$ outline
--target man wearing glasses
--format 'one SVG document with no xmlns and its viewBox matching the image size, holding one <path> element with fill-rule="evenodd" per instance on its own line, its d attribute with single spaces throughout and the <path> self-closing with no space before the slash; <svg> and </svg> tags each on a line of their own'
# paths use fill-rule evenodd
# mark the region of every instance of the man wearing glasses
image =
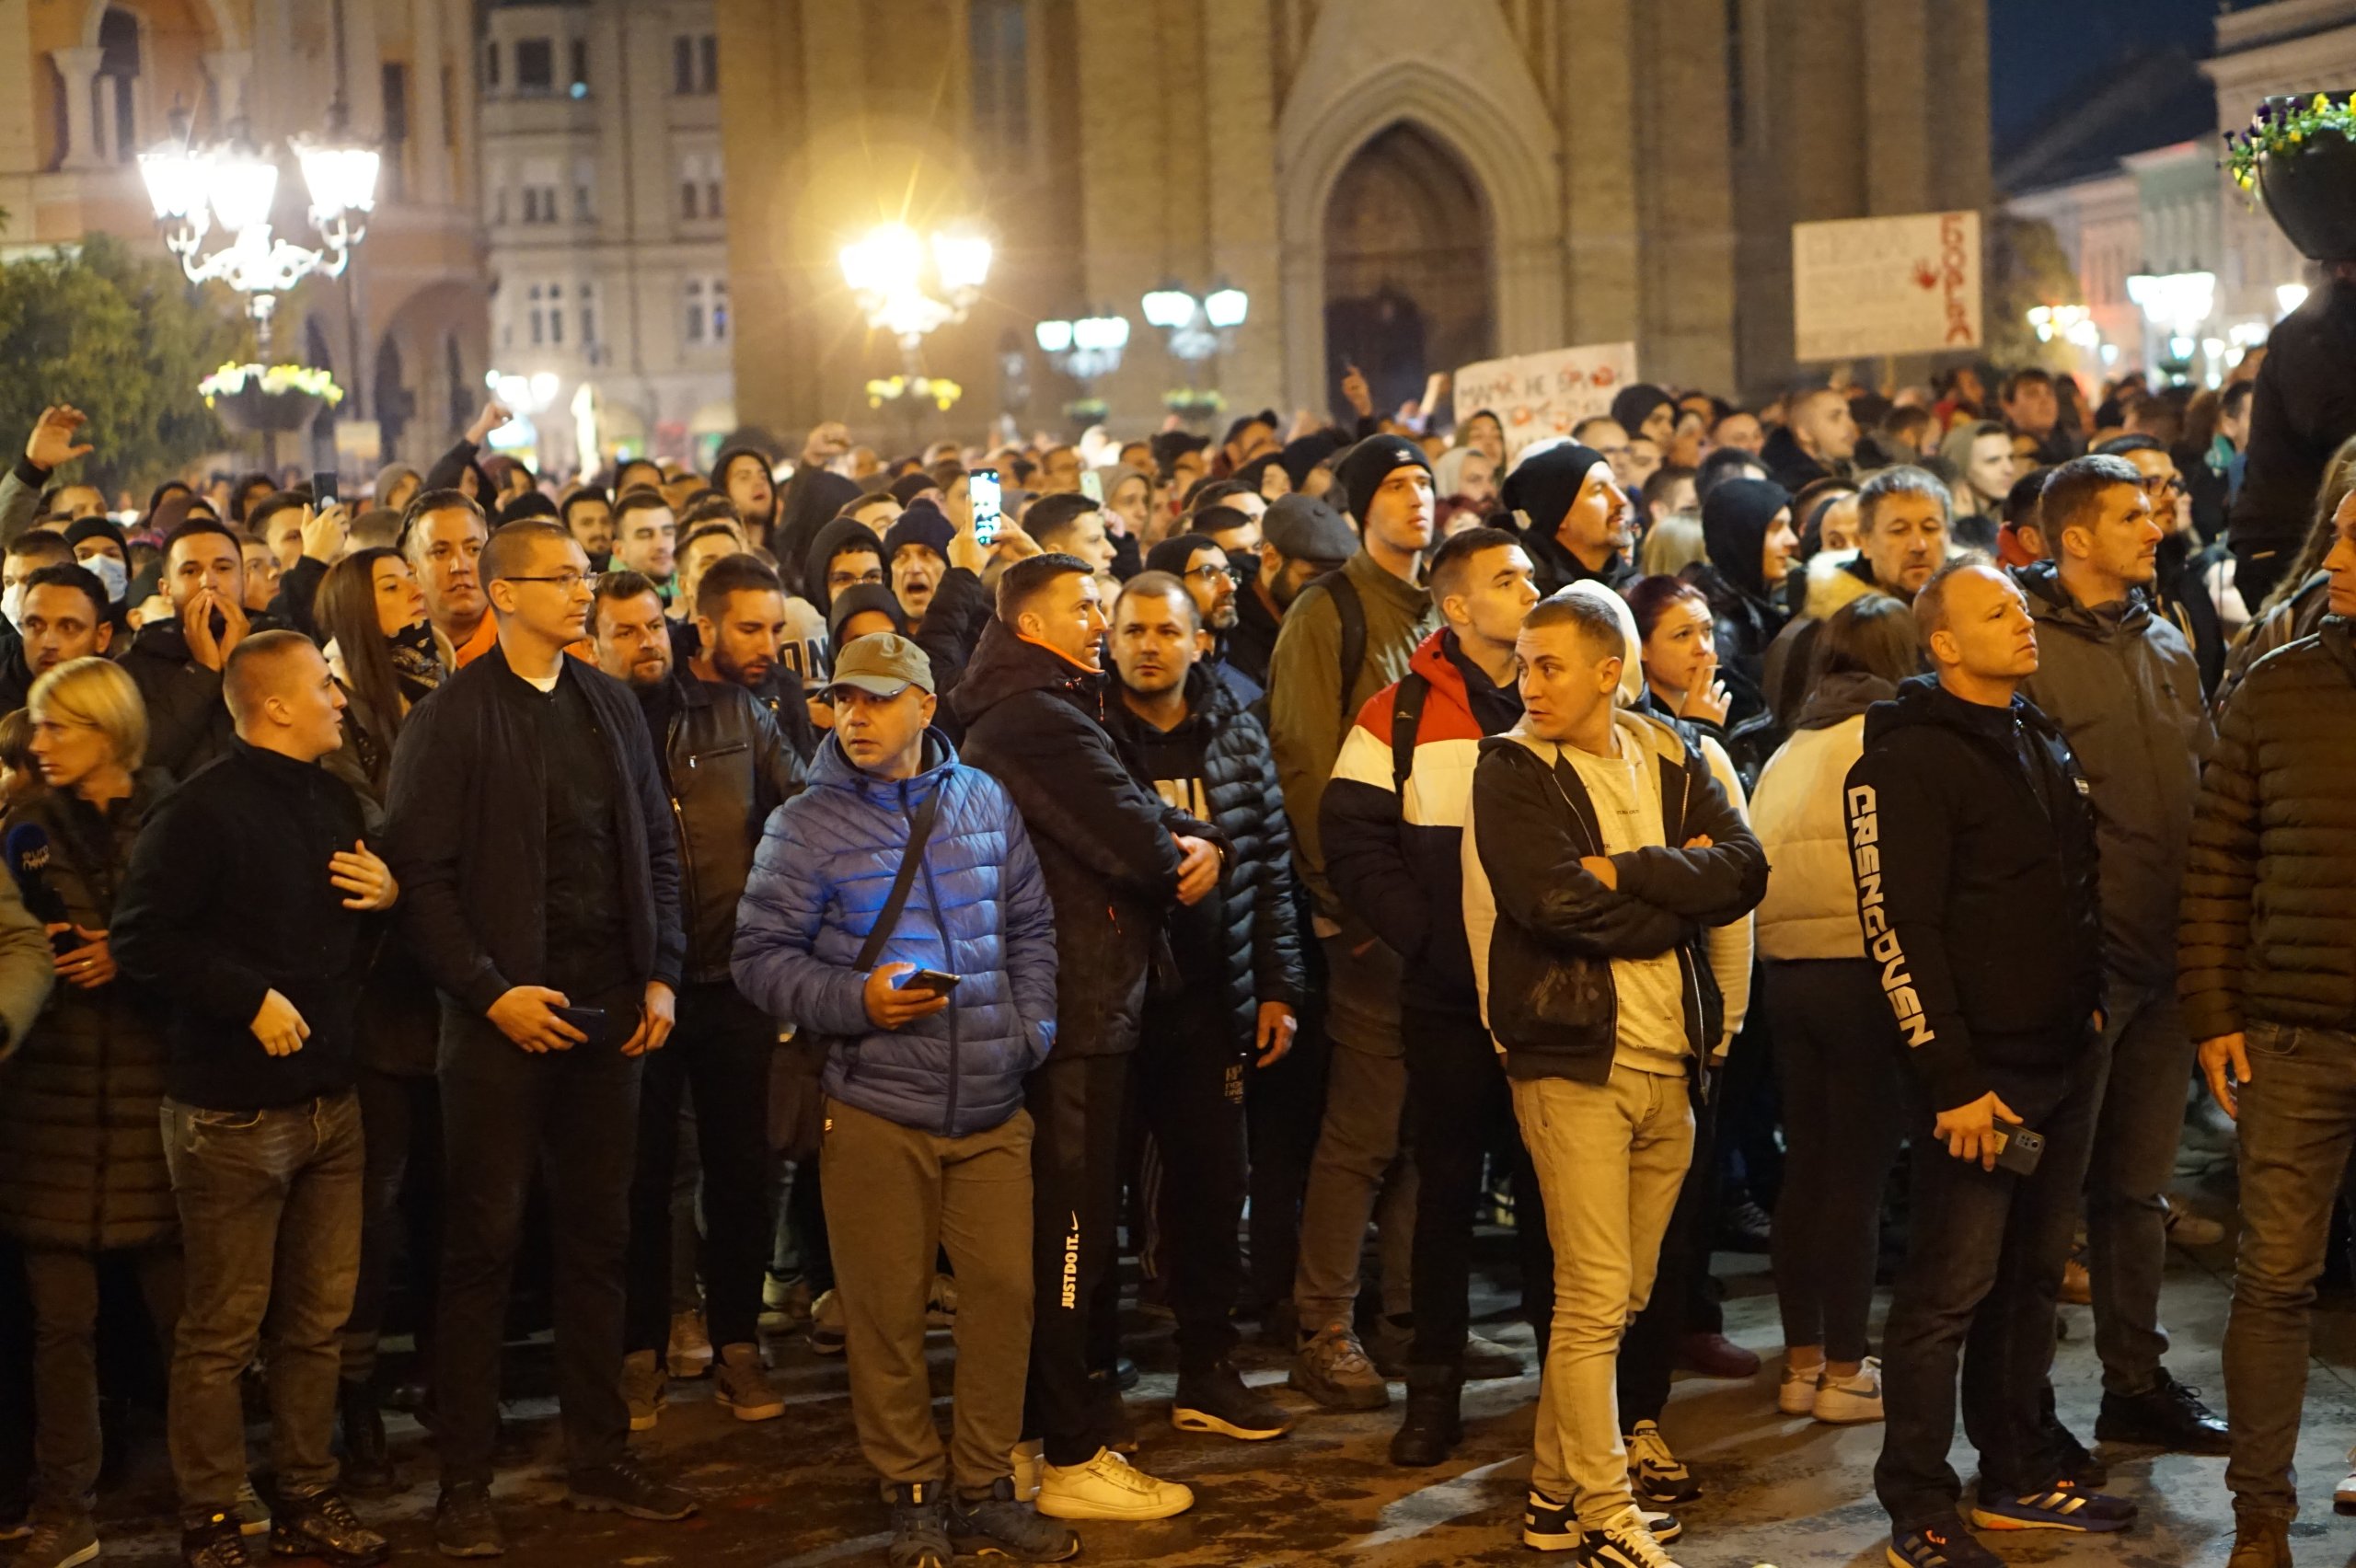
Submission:
<svg viewBox="0 0 2356 1568">
<path fill-rule="evenodd" d="M 1212 651 L 1201 661 L 1211 676 L 1220 682 L 1244 709 L 1260 700 L 1265 687 L 1230 662 L 1228 644 L 1239 620 L 1239 573 L 1223 548 L 1207 535 L 1191 532 L 1161 541 L 1146 555 L 1146 570 L 1170 573 L 1184 585 L 1196 608 L 1200 628 L 1212 635 Z"/>
<path fill-rule="evenodd" d="M 559 524 L 528 520 L 498 530 L 479 559 L 498 632 L 497 646 L 454 676 L 404 724 L 388 789 L 389 858 L 410 894 L 407 936 L 441 997 L 440 1078 L 450 1181 L 434 1379 L 443 1470 L 435 1543 L 445 1556 L 498 1556 L 505 1546 L 487 1497 L 499 1419 L 499 1369 L 510 1276 L 533 1170 L 545 1170 L 554 1233 L 556 1351 L 571 1505 L 668 1521 L 695 1512 L 687 1495 L 652 1479 L 625 1458 L 629 1419 L 623 1390 L 624 1258 L 641 1056 L 665 1043 L 686 948 L 678 906 L 678 859 L 669 808 L 645 724 L 627 686 L 563 651 L 584 638 L 593 593 L 585 553 Z"/>
<path fill-rule="evenodd" d="M 2158 612 L 2179 629 L 2192 648 L 2204 697 L 2214 695 L 2223 670 L 2227 641 L 2237 627 L 2226 628 L 2218 610 L 2219 596 L 2210 591 L 2210 574 L 2226 556 L 2222 545 L 2205 547 L 2193 531 L 2191 496 L 2172 455 L 2154 436 L 2132 433 L 2101 444 L 2096 454 L 2122 458 L 2136 469 L 2154 517 L 2164 531 L 2151 590 Z"/>
</svg>

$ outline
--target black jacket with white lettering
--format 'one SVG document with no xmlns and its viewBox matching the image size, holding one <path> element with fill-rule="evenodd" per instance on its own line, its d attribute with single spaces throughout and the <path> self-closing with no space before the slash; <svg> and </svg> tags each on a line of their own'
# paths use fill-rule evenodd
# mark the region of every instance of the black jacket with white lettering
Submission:
<svg viewBox="0 0 2356 1568">
<path fill-rule="evenodd" d="M 1845 806 L 1864 939 L 1935 1110 L 1954 1109 L 1991 1090 L 1987 1067 L 2034 1068 L 2067 1066 L 2092 1042 L 2091 1019 L 2100 1004 L 2103 950 L 2095 824 L 2085 780 L 2058 726 L 2019 697 L 2005 709 L 1965 702 L 1922 675 L 1902 683 L 1895 700 L 1875 704 L 1866 714 L 1865 752 L 1848 774 Z"/>
</svg>

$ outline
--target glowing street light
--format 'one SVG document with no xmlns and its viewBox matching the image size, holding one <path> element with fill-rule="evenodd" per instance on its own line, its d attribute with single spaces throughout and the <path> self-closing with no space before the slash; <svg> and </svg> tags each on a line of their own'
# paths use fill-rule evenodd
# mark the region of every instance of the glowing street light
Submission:
<svg viewBox="0 0 2356 1568">
<path fill-rule="evenodd" d="M 1223 279 L 1199 300 L 1173 280 L 1143 296 L 1142 310 L 1148 323 L 1169 335 L 1169 351 L 1176 357 L 1192 363 L 1206 360 L 1230 346 L 1232 331 L 1248 317 L 1249 295 Z"/>
<path fill-rule="evenodd" d="M 993 242 L 970 227 L 959 226 L 922 236 L 905 223 L 882 225 L 837 252 L 844 278 L 872 329 L 891 334 L 911 356 L 930 332 L 963 320 L 987 280 L 994 254 Z"/>
<path fill-rule="evenodd" d="M 1057 319 L 1041 321 L 1034 326 L 1034 338 L 1040 349 L 1063 374 L 1083 382 L 1112 373 L 1118 367 L 1130 335 L 1130 325 L 1125 317 L 1109 312 L 1071 320 Z"/>
</svg>

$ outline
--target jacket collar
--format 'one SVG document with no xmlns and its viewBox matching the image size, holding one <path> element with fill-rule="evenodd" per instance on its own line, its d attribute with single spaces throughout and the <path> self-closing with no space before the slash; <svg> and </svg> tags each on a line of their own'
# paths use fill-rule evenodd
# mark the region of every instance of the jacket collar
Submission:
<svg viewBox="0 0 2356 1568">
<path fill-rule="evenodd" d="M 2147 631 L 2154 618 L 2150 601 L 2142 589 L 2131 588 L 2125 600 L 2092 607 L 2081 605 L 2060 581 L 2057 565 L 2049 559 L 2017 570 L 2013 573 L 2027 596 L 2033 617 L 2039 625 L 2058 627 L 2097 640 L 2108 640 L 2115 632 L 2138 637 Z"/>
</svg>

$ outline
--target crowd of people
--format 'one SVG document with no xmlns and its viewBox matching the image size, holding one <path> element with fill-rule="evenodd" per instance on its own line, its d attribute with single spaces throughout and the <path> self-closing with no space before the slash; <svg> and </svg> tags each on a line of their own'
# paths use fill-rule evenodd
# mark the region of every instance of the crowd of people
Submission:
<svg viewBox="0 0 2356 1568">
<path fill-rule="evenodd" d="M 1671 1372 L 1749 1380 L 1761 1363 L 1723 1332 L 1710 1254 L 1730 1234 L 1771 1250 L 1784 1344 L 1775 1410 L 1828 1424 L 1885 1423 L 1876 1482 L 1897 1568 L 1989 1568 L 1975 1529 L 2121 1530 L 2136 1519 L 2051 1394 L 2057 1301 L 2084 1285 L 2104 1379 L 2096 1441 L 2229 1457 L 2237 1568 L 2286 1568 L 2308 1309 L 2355 1124 L 2356 975 L 2345 933 L 2356 801 L 2336 713 L 2355 723 L 2356 441 L 2316 465 L 2292 521 L 2235 510 L 2292 489 L 2258 355 L 2220 391 L 2117 384 L 2094 412 L 2071 377 L 1958 368 L 1923 389 L 1810 386 L 1759 409 L 1642 384 L 1562 434 L 1377 410 L 1353 375 L 1353 423 L 1247 413 L 1223 432 L 879 455 L 829 422 L 790 455 L 733 446 L 702 474 L 640 458 L 560 486 L 486 450 L 495 403 L 429 473 L 386 469 L 359 505 L 278 478 L 163 487 L 127 522 L 59 472 L 88 454 L 77 409 L 48 409 L 0 487 L 0 777 L 9 877 L 0 879 L 0 1474 L 39 1568 L 90 1562 L 125 1336 L 100 1284 L 127 1278 L 160 1361 L 188 1568 L 242 1568 L 259 1550 L 369 1563 L 388 1549 L 353 1505 L 398 1484 L 383 1410 L 406 1399 L 433 1439 L 442 1554 L 504 1551 L 491 1490 L 517 1264 L 544 1232 L 567 1504 L 663 1523 L 699 1505 L 630 1453 L 686 1378 L 745 1423 L 783 1413 L 768 1359 L 790 1332 L 846 1362 L 858 1442 L 884 1491 L 895 1568 L 1073 1557 L 1076 1522 L 1168 1518 L 1195 1499 L 1142 1461 L 1119 1325 L 1126 1294 L 1174 1321 L 1176 1429 L 1267 1443 L 1314 1410 L 1402 1408 L 1390 1461 L 1438 1467 L 1459 1447 L 1464 1383 L 1524 1374 L 1521 1354 L 1471 1331 L 1475 1231 L 1503 1213 L 1542 1364 L 1522 1542 L 1601 1568 L 1668 1568 L 1706 1484 L 1675 1452 Z M 2169 1373 L 2161 1291 L 2169 1242 L 2219 1228 L 2168 1197 L 2196 1071 L 2239 1128 L 2242 1231 L 2223 1418 Z M 1877 1356 L 1869 1315 L 1892 1192 L 1908 1237 Z M 1238 1369 L 1245 1324 L 1288 1360 L 1288 1401 Z M 926 1336 L 952 1329 L 950 1431 L 935 1423 Z M 267 1409 L 271 1497 L 248 1482 L 248 1404 Z M 1947 1462 L 1958 1406 L 1981 1470 L 1969 1491 Z M 384 1344 L 405 1327 L 418 1374 L 397 1389 Z"/>
</svg>

